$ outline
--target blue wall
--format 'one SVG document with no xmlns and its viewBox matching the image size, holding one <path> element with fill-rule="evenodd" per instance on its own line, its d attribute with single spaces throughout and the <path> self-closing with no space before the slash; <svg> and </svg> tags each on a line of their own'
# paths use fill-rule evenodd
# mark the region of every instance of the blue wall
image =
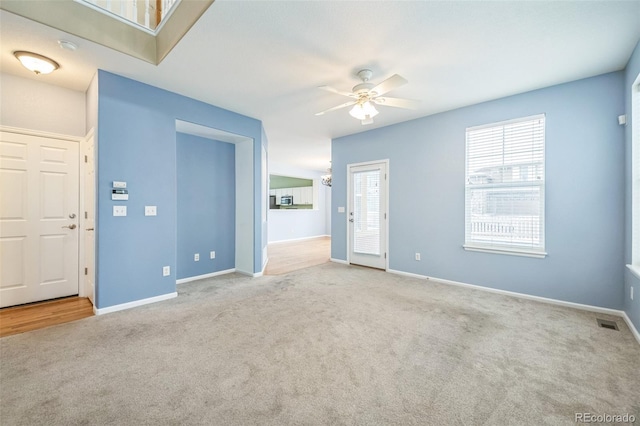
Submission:
<svg viewBox="0 0 640 426">
<path fill-rule="evenodd" d="M 632 178 L 632 130 L 633 126 L 640 126 L 640 123 L 632 123 L 631 87 L 640 73 L 640 41 L 634 51 L 625 71 L 625 79 L 624 90 L 626 105 L 627 125 L 625 129 L 625 154 L 626 158 L 625 165 L 626 198 L 625 209 L 626 214 L 625 227 L 625 255 L 624 259 L 626 264 L 630 264 L 632 255 L 631 250 L 632 244 L 631 240 L 632 230 L 631 216 L 632 212 L 632 190 L 631 186 Z M 635 328 L 640 332 L 640 279 L 629 270 L 625 268 L 624 309 L 634 324 Z M 630 300 L 630 286 L 634 287 L 634 300 Z"/>
<path fill-rule="evenodd" d="M 190 135 L 177 133 L 177 268 L 176 275 L 178 279 L 186 278 L 234 268 L 235 260 L 235 145 Z M 210 251 L 216 251 L 216 259 L 210 259 Z M 200 253 L 200 261 L 194 261 L 194 253 Z"/>
<path fill-rule="evenodd" d="M 618 309 L 622 308 L 623 269 L 619 266 L 623 257 L 624 173 L 620 165 L 624 162 L 623 128 L 618 126 L 616 117 L 624 111 L 623 72 L 616 72 L 463 108 L 333 140 L 332 145 L 333 184 L 332 189 L 332 257 L 346 260 L 346 213 L 337 213 L 338 206 L 346 206 L 346 164 L 383 159 L 390 159 L 389 265 L 391 269 L 567 301 Z M 462 248 L 464 241 L 464 211 L 465 131 L 467 127 L 496 122 L 541 113 L 546 113 L 546 257 L 542 259 L 466 251 Z M 414 252 L 421 252 L 422 261 L 414 261 Z"/>
<path fill-rule="evenodd" d="M 262 125 L 260 121 L 182 96 L 100 70 L 98 76 L 98 187 L 97 194 L 98 216 L 97 272 L 96 305 L 101 308 L 175 292 L 177 247 L 176 137 L 175 120 L 179 119 L 252 138 L 254 142 L 254 192 L 254 203 L 257 213 L 263 198 L 260 190 Z M 127 181 L 130 199 L 125 202 L 110 201 L 113 180 Z M 260 215 L 254 215 L 254 241 L 259 242 L 262 237 L 262 225 Z M 128 217 L 112 217 L 112 205 L 127 205 Z M 144 205 L 157 205 L 158 214 L 154 217 L 144 217 Z M 254 264 L 262 265 L 261 244 L 254 244 Z M 162 277 L 162 266 L 171 266 L 171 276 Z"/>
</svg>

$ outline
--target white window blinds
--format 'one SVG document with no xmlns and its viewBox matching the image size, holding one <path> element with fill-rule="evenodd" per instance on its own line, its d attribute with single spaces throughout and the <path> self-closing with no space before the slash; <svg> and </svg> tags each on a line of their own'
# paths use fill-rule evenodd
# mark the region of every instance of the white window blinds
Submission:
<svg viewBox="0 0 640 426">
<path fill-rule="evenodd" d="M 539 115 L 466 129 L 465 248 L 536 256 L 544 256 L 544 172 L 545 115 Z"/>
<path fill-rule="evenodd" d="M 378 255 L 380 254 L 380 188 L 381 174 L 380 170 L 374 170 L 363 172 L 354 172 L 353 177 L 354 211 L 354 225 L 353 230 L 354 234 L 353 245 L 353 249 L 355 253 Z"/>
</svg>

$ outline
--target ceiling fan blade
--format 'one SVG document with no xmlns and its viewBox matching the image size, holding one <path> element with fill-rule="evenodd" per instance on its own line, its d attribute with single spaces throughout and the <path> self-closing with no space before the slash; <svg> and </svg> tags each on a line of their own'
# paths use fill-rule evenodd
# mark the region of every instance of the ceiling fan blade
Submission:
<svg viewBox="0 0 640 426">
<path fill-rule="evenodd" d="M 353 105 L 357 103 L 357 101 L 351 101 L 334 107 L 315 114 L 316 116 L 323 115 L 328 112 L 334 111 L 339 109 L 347 107 Z"/>
<path fill-rule="evenodd" d="M 420 105 L 420 101 L 415 100 L 398 98 L 386 97 L 377 97 L 371 100 L 378 105 L 386 106 L 397 107 L 408 109 L 416 109 Z"/>
<path fill-rule="evenodd" d="M 395 73 L 394 75 L 385 80 L 370 90 L 370 92 L 375 92 L 378 96 L 388 92 L 409 82 L 406 79 Z"/>
<path fill-rule="evenodd" d="M 319 86 L 318 88 L 322 90 L 323 90 L 349 97 L 356 97 L 355 93 L 349 92 L 341 91 L 330 86 Z"/>
</svg>

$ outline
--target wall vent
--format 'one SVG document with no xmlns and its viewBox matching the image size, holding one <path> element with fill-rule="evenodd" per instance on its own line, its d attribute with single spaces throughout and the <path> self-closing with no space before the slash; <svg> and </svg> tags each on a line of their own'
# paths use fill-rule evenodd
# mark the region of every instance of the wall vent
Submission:
<svg viewBox="0 0 640 426">
<path fill-rule="evenodd" d="M 601 319 L 597 319 L 598 326 L 602 328 L 610 329 L 614 330 L 619 331 L 619 329 L 616 322 L 614 321 L 607 320 Z"/>
</svg>

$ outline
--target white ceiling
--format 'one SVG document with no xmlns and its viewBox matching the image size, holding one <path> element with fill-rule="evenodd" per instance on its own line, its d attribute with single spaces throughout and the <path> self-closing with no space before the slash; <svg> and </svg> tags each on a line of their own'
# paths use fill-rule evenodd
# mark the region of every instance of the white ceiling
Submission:
<svg viewBox="0 0 640 426">
<path fill-rule="evenodd" d="M 489 2 L 479 1 L 216 1 L 158 67 L 0 10 L 0 71 L 84 92 L 97 68 L 103 69 L 262 120 L 270 142 L 270 160 L 308 169 L 325 170 L 330 164 L 330 139 L 530 90 L 623 69 L 640 37 L 640 1 L 531 1 Z M 380 106 L 374 125 L 363 126 L 343 109 L 319 117 L 313 114 L 349 100 L 344 97 L 316 89 L 325 84 L 346 91 L 359 82 L 355 74 L 360 68 L 372 69 L 374 84 L 398 72 L 410 82 L 387 95 L 421 100 L 421 107 L 414 111 Z M 61 69 L 47 76 L 36 76 L 21 67 L 11 54 L 15 50 L 31 50 L 59 61 Z M 56 43 L 61 37 L 80 45 L 76 52 L 63 51 Z"/>
</svg>

